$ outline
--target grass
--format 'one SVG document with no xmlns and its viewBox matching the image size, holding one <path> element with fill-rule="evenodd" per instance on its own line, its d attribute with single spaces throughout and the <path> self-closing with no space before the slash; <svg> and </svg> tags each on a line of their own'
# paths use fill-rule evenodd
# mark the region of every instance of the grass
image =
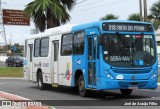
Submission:
<svg viewBox="0 0 160 109">
<path fill-rule="evenodd" d="M 0 77 L 23 77 L 23 67 L 0 67 Z"/>
<path fill-rule="evenodd" d="M 158 81 L 160 84 L 160 73 L 158 77 Z"/>
</svg>

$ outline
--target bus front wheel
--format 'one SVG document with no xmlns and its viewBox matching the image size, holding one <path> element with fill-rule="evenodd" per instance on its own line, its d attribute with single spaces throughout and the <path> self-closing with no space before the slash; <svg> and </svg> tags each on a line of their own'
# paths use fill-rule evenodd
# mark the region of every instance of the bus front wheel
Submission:
<svg viewBox="0 0 160 109">
<path fill-rule="evenodd" d="M 121 94 L 124 95 L 130 95 L 132 93 L 132 89 L 120 89 Z"/>
<path fill-rule="evenodd" d="M 88 95 L 88 92 L 85 88 L 85 84 L 83 75 L 81 75 L 78 80 L 78 89 L 80 96 L 85 97 Z"/>
</svg>

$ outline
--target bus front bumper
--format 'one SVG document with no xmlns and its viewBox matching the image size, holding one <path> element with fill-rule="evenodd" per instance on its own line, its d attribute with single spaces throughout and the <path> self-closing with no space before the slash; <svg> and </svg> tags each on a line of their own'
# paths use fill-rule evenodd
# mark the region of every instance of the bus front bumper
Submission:
<svg viewBox="0 0 160 109">
<path fill-rule="evenodd" d="M 114 80 L 108 79 L 104 77 L 100 77 L 100 85 L 98 86 L 101 86 L 97 89 L 101 90 L 105 90 L 109 89 L 107 90 L 114 89 L 128 89 L 132 87 L 130 86 L 137 86 L 138 89 L 155 89 L 157 88 L 157 84 L 158 84 L 156 79 L 144 80 Z"/>
</svg>

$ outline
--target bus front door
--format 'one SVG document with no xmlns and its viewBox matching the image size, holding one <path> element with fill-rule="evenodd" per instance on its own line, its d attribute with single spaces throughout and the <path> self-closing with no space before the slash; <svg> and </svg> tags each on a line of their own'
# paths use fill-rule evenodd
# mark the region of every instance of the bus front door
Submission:
<svg viewBox="0 0 160 109">
<path fill-rule="evenodd" d="M 88 39 L 88 68 L 87 66 L 88 70 L 88 87 L 91 88 L 96 88 L 96 65 L 97 51 L 97 36 L 95 35 L 91 36 L 89 36 Z"/>
</svg>

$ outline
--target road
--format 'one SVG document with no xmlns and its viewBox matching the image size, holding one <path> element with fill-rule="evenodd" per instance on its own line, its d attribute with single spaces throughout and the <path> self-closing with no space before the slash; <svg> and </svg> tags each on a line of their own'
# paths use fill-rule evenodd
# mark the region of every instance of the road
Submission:
<svg viewBox="0 0 160 109">
<path fill-rule="evenodd" d="M 28 82 L 29 81 L 24 80 L 20 80 L 4 79 L 0 79 L 0 91 L 4 91 L 9 93 L 18 95 L 32 100 L 67 100 L 61 102 L 66 102 L 67 104 L 72 105 L 73 102 L 76 103 L 75 100 L 79 100 L 85 104 L 91 100 L 98 100 L 96 103 L 98 104 L 102 102 L 106 102 L 107 104 L 105 105 L 112 105 L 108 108 L 114 109 L 116 108 L 119 109 L 126 109 L 130 108 L 133 109 L 133 107 L 123 106 L 114 106 L 115 104 L 120 103 L 123 99 L 124 101 L 137 100 L 160 100 L 160 87 L 157 88 L 159 89 L 153 90 L 134 90 L 131 96 L 125 97 L 121 95 L 119 91 L 112 91 L 96 92 L 92 92 L 91 96 L 89 97 L 84 98 L 79 96 L 79 94 L 74 90 L 70 88 L 66 87 L 55 88 L 51 88 L 48 90 L 39 90 L 36 84 Z M 67 109 L 65 108 L 72 109 L 96 109 L 98 108 L 103 109 L 107 109 L 105 108 L 109 106 L 54 106 L 58 109 Z M 140 105 L 139 109 L 145 109 L 148 107 L 141 107 Z M 153 108 L 160 108 L 157 106 Z M 149 105 L 148 109 L 151 108 Z M 73 100 L 72 102 L 68 100 Z"/>
</svg>

